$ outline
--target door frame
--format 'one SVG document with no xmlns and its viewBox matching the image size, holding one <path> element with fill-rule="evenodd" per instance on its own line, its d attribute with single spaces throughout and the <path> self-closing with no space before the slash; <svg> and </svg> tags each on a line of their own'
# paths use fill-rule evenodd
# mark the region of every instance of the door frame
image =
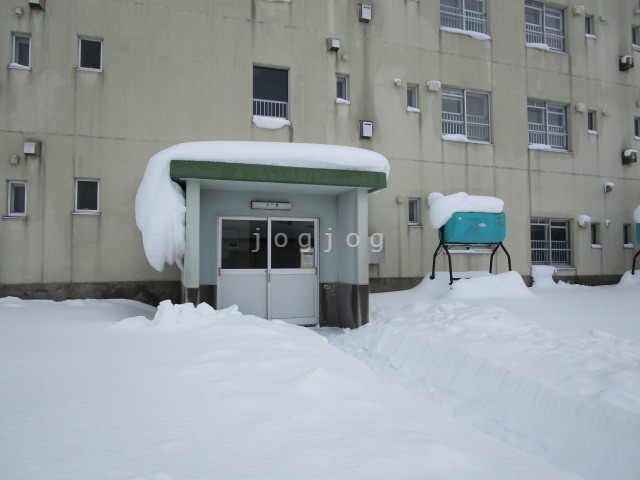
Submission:
<svg viewBox="0 0 640 480">
<path fill-rule="evenodd" d="M 222 291 L 221 286 L 223 273 L 228 275 L 259 274 L 264 274 L 267 280 L 266 303 L 267 320 L 272 320 L 272 307 L 273 303 L 271 279 L 271 275 L 311 275 L 315 276 L 313 300 L 314 319 L 308 317 L 281 319 L 277 319 L 286 322 L 301 325 L 317 325 L 319 321 L 319 252 L 318 243 L 319 221 L 318 217 L 270 216 L 219 215 L 217 219 L 217 249 L 216 254 L 217 268 L 216 277 L 217 281 L 216 296 L 216 305 L 220 305 Z M 226 269 L 222 270 L 222 223 L 225 220 L 267 221 L 267 269 Z M 312 269 L 294 268 L 272 269 L 272 221 L 300 221 L 313 222 L 314 267 Z"/>
</svg>

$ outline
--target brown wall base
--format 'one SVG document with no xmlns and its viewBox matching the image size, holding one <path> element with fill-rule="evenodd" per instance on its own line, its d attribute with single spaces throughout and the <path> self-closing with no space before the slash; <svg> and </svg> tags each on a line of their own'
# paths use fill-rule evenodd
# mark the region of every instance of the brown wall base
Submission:
<svg viewBox="0 0 640 480">
<path fill-rule="evenodd" d="M 98 299 L 108 299 L 121 298 L 134 300 L 151 305 L 156 306 L 162 301 L 168 299 L 175 303 L 180 302 L 180 283 L 176 281 L 147 281 L 145 282 L 124 282 L 64 283 L 5 284 L 0 286 L 0 297 L 13 296 L 23 299 L 46 299 L 58 301 L 69 299 L 83 299 L 87 298 Z"/>
</svg>

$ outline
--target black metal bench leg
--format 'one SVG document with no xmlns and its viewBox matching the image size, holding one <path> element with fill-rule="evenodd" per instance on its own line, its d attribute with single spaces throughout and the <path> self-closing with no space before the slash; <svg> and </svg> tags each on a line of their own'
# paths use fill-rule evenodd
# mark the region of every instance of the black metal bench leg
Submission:
<svg viewBox="0 0 640 480">
<path fill-rule="evenodd" d="M 432 270 L 430 277 L 432 281 L 435 277 L 435 270 L 436 260 L 437 256 L 443 245 L 442 241 L 441 240 L 433 255 Z"/>
<path fill-rule="evenodd" d="M 632 275 L 635 275 L 635 268 L 636 260 L 640 253 L 640 249 L 634 256 L 633 258 L 632 267 L 632 272 L 631 270 Z"/>
<path fill-rule="evenodd" d="M 498 248 L 502 248 L 505 253 L 507 257 L 508 263 L 508 270 L 511 271 L 512 269 L 510 254 L 504 246 L 502 242 L 498 242 L 492 251 L 490 258 L 490 267 L 489 271 L 491 275 L 492 272 L 493 260 L 494 255 L 498 249 Z"/>
<path fill-rule="evenodd" d="M 449 285 L 452 285 L 454 280 L 453 276 L 452 267 L 452 262 L 450 253 L 446 245 L 446 244 L 443 243 L 443 249 L 446 255 L 448 260 L 449 274 L 450 280 Z"/>
</svg>

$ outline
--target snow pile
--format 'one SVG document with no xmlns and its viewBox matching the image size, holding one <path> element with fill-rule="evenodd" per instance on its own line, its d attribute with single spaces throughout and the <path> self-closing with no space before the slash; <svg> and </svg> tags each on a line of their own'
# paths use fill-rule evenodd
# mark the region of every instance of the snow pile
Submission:
<svg viewBox="0 0 640 480">
<path fill-rule="evenodd" d="M 464 192 L 460 192 L 446 196 L 438 192 L 432 192 L 428 197 L 430 226 L 435 229 L 442 228 L 455 212 L 473 212 L 496 213 L 502 213 L 504 206 L 504 200 L 494 197 L 469 195 Z"/>
<path fill-rule="evenodd" d="M 550 51 L 550 48 L 548 44 L 544 43 L 526 42 L 526 47 L 538 49 L 548 51 Z"/>
<path fill-rule="evenodd" d="M 442 27 L 441 25 L 440 30 L 443 31 L 466 35 L 478 40 L 491 40 L 491 36 L 489 35 L 478 32 L 450 27 Z"/>
<path fill-rule="evenodd" d="M 587 225 L 591 223 L 591 217 L 587 215 L 579 215 L 577 219 L 578 221 L 579 226 L 584 228 Z"/>
<path fill-rule="evenodd" d="M 128 313 L 134 320 L 116 323 L 121 317 L 105 304 L 46 304 L 50 313 L 40 310 L 43 304 L 14 300 L 0 303 L 0 431 L 0 477 L 14 480 L 215 479 L 399 479 L 456 480 L 500 479 L 519 480 L 578 480 L 575 476 L 558 470 L 449 417 L 436 406 L 372 372 L 367 366 L 332 346 L 313 330 L 212 309 L 164 303 L 154 320 L 142 325 L 140 315 L 148 313 L 145 307 L 130 303 Z M 112 318 L 108 323 L 92 321 L 95 315 L 105 317 L 109 312 Z M 71 318 L 80 311 L 83 318 Z"/>
<path fill-rule="evenodd" d="M 462 279 L 453 283 L 450 298 L 458 300 L 469 299 L 480 299 L 496 297 L 528 297 L 532 295 L 518 272 L 510 271 L 501 274 L 484 277 L 466 279 Z"/>
<path fill-rule="evenodd" d="M 533 286 L 539 288 L 556 288 L 557 285 L 553 279 L 553 274 L 556 274 L 557 268 L 553 266 L 545 265 L 535 265 L 531 267 Z"/>
<path fill-rule="evenodd" d="M 428 288 L 424 282 L 413 290 L 391 294 L 374 294 L 371 298 L 372 322 L 357 330 L 329 337 L 331 342 L 366 361 L 388 378 L 394 378 L 424 397 L 437 402 L 454 415 L 509 443 L 589 480 L 608 478 L 631 480 L 640 478 L 640 463 L 636 459 L 640 445 L 640 342 L 623 338 L 611 332 L 629 333 L 640 340 L 640 326 L 635 312 L 637 293 L 624 288 L 601 287 L 584 290 L 538 289 L 536 295 L 473 300 L 470 296 L 462 302 L 455 294 L 443 295 L 437 284 L 446 282 L 446 278 L 437 276 Z M 549 271 L 538 270 L 537 278 L 548 278 Z M 485 283 L 491 277 L 481 277 L 468 282 Z"/>
<path fill-rule="evenodd" d="M 640 287 L 640 271 L 637 271 L 636 274 L 632 274 L 631 271 L 627 271 L 621 278 L 617 286 L 622 287 Z"/>
<path fill-rule="evenodd" d="M 285 118 L 254 115 L 252 118 L 252 122 L 259 128 L 272 129 L 277 129 L 281 128 L 285 126 L 290 126 L 291 122 Z"/>
<path fill-rule="evenodd" d="M 185 243 L 185 203 L 184 194 L 180 186 L 170 179 L 170 160 L 184 160 L 312 168 L 382 172 L 389 176 L 389 163 L 385 157 L 372 151 L 351 147 L 313 144 L 266 142 L 211 142 L 181 143 L 168 148 L 154 155 L 149 161 L 142 181 L 138 189 L 135 202 L 136 222 L 142 233 L 144 250 L 148 260 L 152 267 L 159 271 L 163 271 L 165 263 L 170 265 L 176 263 L 181 269 Z"/>
<path fill-rule="evenodd" d="M 640 223 L 640 205 L 636 207 L 633 214 L 633 218 L 634 222 L 639 223 Z"/>
</svg>

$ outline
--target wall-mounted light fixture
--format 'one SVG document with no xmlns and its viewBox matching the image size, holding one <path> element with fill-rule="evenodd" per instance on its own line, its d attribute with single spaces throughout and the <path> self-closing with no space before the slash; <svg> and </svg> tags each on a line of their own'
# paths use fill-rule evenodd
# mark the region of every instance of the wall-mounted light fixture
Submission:
<svg viewBox="0 0 640 480">
<path fill-rule="evenodd" d="M 399 78 L 395 78 L 394 81 L 395 86 L 399 88 L 400 87 L 402 86 L 402 80 Z"/>
<path fill-rule="evenodd" d="M 13 165 L 17 165 L 20 161 L 20 156 L 17 154 L 12 154 L 10 158 L 10 164 Z"/>
<path fill-rule="evenodd" d="M 605 193 L 609 193 L 613 190 L 614 186 L 614 183 L 612 182 L 606 182 L 604 186 L 604 191 Z"/>
</svg>

